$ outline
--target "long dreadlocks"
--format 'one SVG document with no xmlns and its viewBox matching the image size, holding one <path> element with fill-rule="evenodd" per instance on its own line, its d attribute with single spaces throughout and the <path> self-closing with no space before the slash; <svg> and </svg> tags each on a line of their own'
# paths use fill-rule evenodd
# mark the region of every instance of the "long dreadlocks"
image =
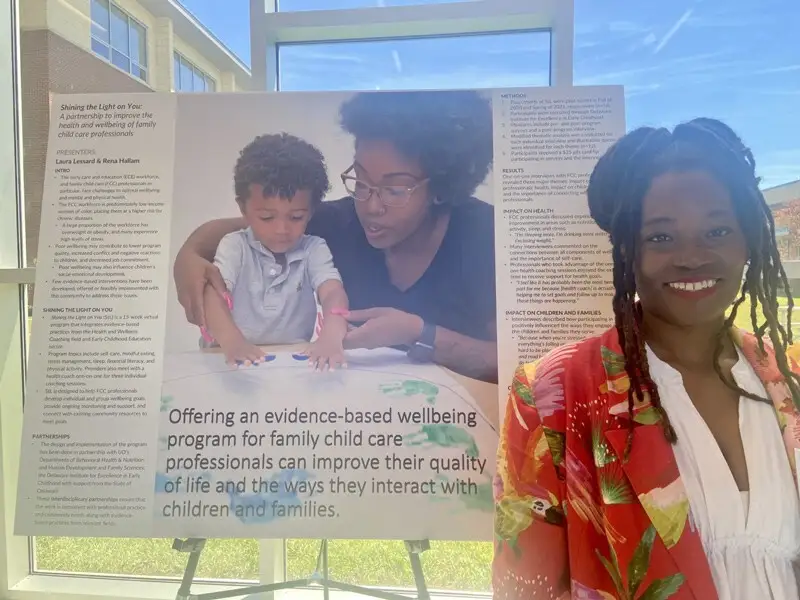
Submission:
<svg viewBox="0 0 800 600">
<path fill-rule="evenodd" d="M 751 304 L 750 318 L 761 352 L 765 352 L 764 336 L 768 334 L 781 373 L 785 376 L 795 405 L 800 407 L 800 378 L 791 371 L 785 351 L 792 342 L 791 324 L 793 304 L 789 283 L 781 262 L 775 238 L 775 226 L 772 214 L 760 190 L 752 153 L 728 126 L 714 119 L 700 118 L 678 126 L 672 132 L 667 129 L 643 127 L 629 133 L 614 144 L 598 162 L 590 178 L 587 194 L 591 215 L 598 225 L 610 235 L 612 244 L 615 321 L 630 381 L 628 404 L 630 419 L 628 451 L 633 438 L 633 412 L 636 401 L 643 402 L 647 393 L 654 409 L 659 413 L 666 437 L 672 444 L 678 438 L 662 406 L 657 387 L 651 378 L 642 330 L 642 313 L 636 298 L 635 268 L 641 224 L 643 200 L 655 177 L 671 171 L 703 170 L 713 176 L 726 187 L 747 244 L 749 260 L 743 285 L 718 336 L 713 366 L 724 383 L 742 396 L 761 401 L 765 400 L 742 389 L 721 371 L 720 362 L 725 340 L 736 318 L 738 309 L 749 296 Z M 785 326 L 779 321 L 779 294 L 788 297 L 788 308 Z"/>
</svg>

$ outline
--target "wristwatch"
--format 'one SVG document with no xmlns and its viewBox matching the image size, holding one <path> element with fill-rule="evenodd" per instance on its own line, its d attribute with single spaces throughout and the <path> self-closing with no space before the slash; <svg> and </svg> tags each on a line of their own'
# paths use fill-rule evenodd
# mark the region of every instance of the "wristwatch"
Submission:
<svg viewBox="0 0 800 600">
<path fill-rule="evenodd" d="M 407 352 L 407 356 L 412 360 L 416 362 L 425 363 L 432 362 L 434 353 L 436 332 L 436 326 L 430 323 L 424 322 L 420 337 L 410 346 Z"/>
</svg>

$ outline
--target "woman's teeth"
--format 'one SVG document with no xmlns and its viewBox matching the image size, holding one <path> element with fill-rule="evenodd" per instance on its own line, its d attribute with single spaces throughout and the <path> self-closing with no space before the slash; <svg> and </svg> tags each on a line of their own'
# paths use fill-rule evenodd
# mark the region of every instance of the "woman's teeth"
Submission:
<svg viewBox="0 0 800 600">
<path fill-rule="evenodd" d="M 691 282 L 676 282 L 668 284 L 671 288 L 682 291 L 700 291 L 711 288 L 717 284 L 719 280 L 705 280 L 707 281 Z"/>
</svg>

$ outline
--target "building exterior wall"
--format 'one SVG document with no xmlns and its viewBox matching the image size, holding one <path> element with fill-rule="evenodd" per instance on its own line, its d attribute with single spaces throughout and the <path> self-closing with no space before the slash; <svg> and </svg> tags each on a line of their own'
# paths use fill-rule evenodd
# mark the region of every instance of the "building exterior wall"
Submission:
<svg viewBox="0 0 800 600">
<path fill-rule="evenodd" d="M 142 82 L 80 48 L 52 31 L 44 30 L 31 30 L 22 32 L 20 40 L 20 54 L 25 67 L 22 71 L 21 84 L 25 206 L 27 219 L 26 244 L 29 258 L 36 256 L 38 245 L 38 230 L 40 221 L 49 124 L 50 102 L 53 94 L 91 93 L 112 91 L 119 92 L 146 92 L 152 90 Z"/>
<path fill-rule="evenodd" d="M 174 54 L 175 50 L 215 80 L 217 91 L 238 91 L 236 74 L 217 65 L 200 49 L 187 43 L 175 35 L 173 22 L 170 18 L 156 15 L 136 0 L 116 0 L 115 4 L 146 28 L 147 67 L 147 83 L 93 53 L 91 49 L 91 0 L 20 0 L 20 57 L 24 67 L 21 78 L 25 205 L 27 217 L 26 248 L 29 263 L 34 265 L 39 242 L 39 225 L 41 213 L 49 124 L 50 103 L 54 94 L 124 92 L 174 91 Z"/>
<path fill-rule="evenodd" d="M 78 47 L 90 49 L 91 22 L 89 18 L 90 12 L 90 0 L 24 0 L 19 3 L 20 27 L 23 32 L 31 30 L 49 30 Z"/>
<path fill-rule="evenodd" d="M 203 49 L 188 43 L 175 34 L 172 19 L 155 15 L 141 3 L 134 0 L 111 0 L 121 9 L 146 28 L 147 68 L 147 84 L 156 91 L 174 91 L 174 51 L 178 52 L 199 69 L 215 80 L 217 91 L 240 91 L 244 87 L 237 83 L 237 74 L 214 62 Z M 25 0 L 19 4 L 22 32 L 47 30 L 91 54 L 99 62 L 109 64 L 105 59 L 93 55 L 91 49 L 91 0 Z"/>
<path fill-rule="evenodd" d="M 160 17 L 155 21 L 153 33 L 152 37 L 154 41 L 153 67 L 151 69 L 155 89 L 159 91 L 173 91 L 173 65 L 172 61 L 174 33 L 173 23 L 169 18 Z"/>
</svg>

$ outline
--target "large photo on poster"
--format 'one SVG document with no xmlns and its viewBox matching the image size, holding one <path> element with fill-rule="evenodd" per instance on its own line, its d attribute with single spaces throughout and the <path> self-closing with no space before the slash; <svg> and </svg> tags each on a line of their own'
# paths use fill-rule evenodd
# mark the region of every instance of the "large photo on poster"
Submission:
<svg viewBox="0 0 800 600">
<path fill-rule="evenodd" d="M 352 537 L 457 536 L 484 538 L 489 534 L 498 417 L 494 237 L 492 194 L 493 122 L 491 92 L 450 92 L 209 96 L 178 101 L 170 257 L 175 277 L 168 294 L 158 477 L 154 514 L 162 531 L 179 533 L 200 519 L 212 535 L 251 535 L 255 527 L 270 537 L 299 536 Z M 220 273 L 219 290 L 209 285 L 201 298 L 196 291 L 205 278 L 190 251 L 194 241 Z"/>
<path fill-rule="evenodd" d="M 495 473 L 498 436 L 512 372 L 520 361 L 535 360 L 557 345 L 605 329 L 610 322 L 607 239 L 590 222 L 584 194 L 589 171 L 603 151 L 625 131 L 621 87 L 460 91 L 71 96 L 54 98 L 40 247 L 16 531 L 33 535 L 369 538 L 492 540 L 493 496 L 508 474 Z"/>
</svg>

